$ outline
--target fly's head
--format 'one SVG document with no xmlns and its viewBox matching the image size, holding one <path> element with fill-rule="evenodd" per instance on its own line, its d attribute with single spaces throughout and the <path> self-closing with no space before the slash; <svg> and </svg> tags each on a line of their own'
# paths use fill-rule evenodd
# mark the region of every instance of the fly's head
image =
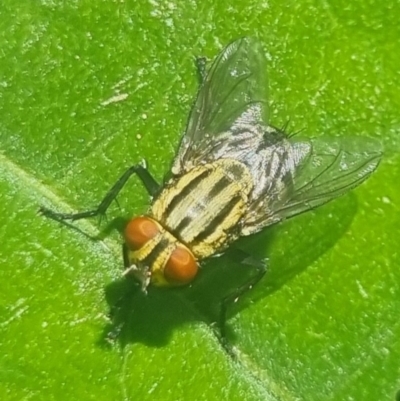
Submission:
<svg viewBox="0 0 400 401">
<path fill-rule="evenodd" d="M 132 219 L 125 228 L 124 236 L 127 247 L 127 257 L 129 265 L 125 273 L 133 275 L 141 284 L 144 292 L 150 284 L 161 287 L 186 285 L 194 279 L 198 271 L 198 264 L 196 259 L 190 249 L 180 242 L 170 233 L 155 220 L 147 216 L 141 216 Z"/>
</svg>

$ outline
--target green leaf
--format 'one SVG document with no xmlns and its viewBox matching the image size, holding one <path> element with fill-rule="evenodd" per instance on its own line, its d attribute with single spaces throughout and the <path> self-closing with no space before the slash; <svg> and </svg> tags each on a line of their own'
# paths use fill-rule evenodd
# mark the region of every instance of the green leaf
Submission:
<svg viewBox="0 0 400 401">
<path fill-rule="evenodd" d="M 4 400 L 39 399 L 244 400 L 394 400 L 400 385 L 400 265 L 398 246 L 400 239 L 400 138 L 398 53 L 400 37 L 398 2 L 278 2 L 244 1 L 229 5 L 207 1 L 91 2 L 4 0 L 0 17 L 0 192 L 1 196 L 0 299 L 0 392 Z M 217 340 L 213 327 L 222 297 L 239 284 L 247 272 L 224 257 L 211 262 L 191 288 L 170 290 L 151 289 L 146 297 L 122 277 L 121 237 L 115 227 L 128 217 L 145 212 L 149 199 L 137 180 L 131 180 L 119 198 L 120 208 L 112 206 L 108 222 L 86 221 L 73 223 L 74 230 L 37 215 L 40 204 L 62 211 L 82 211 L 95 207 L 123 170 L 145 157 L 153 173 L 160 181 L 170 165 L 197 88 L 193 56 L 214 57 L 224 44 L 244 35 L 258 35 L 270 57 L 271 122 L 279 127 L 290 121 L 289 130 L 310 135 L 359 135 L 379 138 L 387 151 L 377 172 L 357 190 L 321 208 L 278 225 L 239 245 L 269 259 L 270 271 L 254 290 L 240 298 L 229 310 L 227 338 L 237 356 L 233 360 Z M 114 343 L 107 334 L 114 329 L 107 315 L 110 307 L 126 292 L 130 293 L 115 316 L 125 325 Z"/>
</svg>

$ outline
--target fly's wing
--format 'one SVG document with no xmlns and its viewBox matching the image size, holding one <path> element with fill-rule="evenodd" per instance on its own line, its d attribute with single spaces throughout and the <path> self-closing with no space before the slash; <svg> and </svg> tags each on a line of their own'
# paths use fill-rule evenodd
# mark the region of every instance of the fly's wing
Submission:
<svg viewBox="0 0 400 401">
<path fill-rule="evenodd" d="M 275 156 L 275 163 L 266 164 L 267 168 L 266 177 L 271 177 L 264 186 L 262 191 L 253 201 L 243 228 L 243 235 L 248 235 L 254 233 L 271 224 L 317 207 L 343 194 L 362 183 L 378 167 L 382 154 L 380 142 L 369 138 L 353 137 L 332 138 L 323 136 L 318 138 L 295 142 L 283 141 L 277 146 L 270 149 L 269 160 Z"/>
<path fill-rule="evenodd" d="M 234 133 L 229 130 L 241 116 L 245 116 L 247 126 L 265 124 L 267 119 L 265 102 L 267 101 L 267 83 L 266 60 L 265 55 L 258 40 L 254 38 L 242 38 L 228 45 L 217 57 L 200 87 L 196 101 L 193 107 L 188 121 L 187 128 L 182 140 L 172 168 L 173 174 L 179 174 L 187 171 L 197 164 L 216 160 L 219 156 L 217 155 L 220 144 L 224 143 L 225 147 L 230 140 L 234 140 Z"/>
</svg>

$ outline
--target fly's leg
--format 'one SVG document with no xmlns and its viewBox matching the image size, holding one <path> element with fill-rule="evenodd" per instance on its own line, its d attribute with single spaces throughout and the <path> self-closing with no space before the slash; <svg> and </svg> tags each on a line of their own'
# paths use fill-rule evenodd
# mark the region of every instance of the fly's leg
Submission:
<svg viewBox="0 0 400 401">
<path fill-rule="evenodd" d="M 228 307 L 234 303 L 245 293 L 253 288 L 264 276 L 267 271 L 267 265 L 265 260 L 261 260 L 255 259 L 245 254 L 245 258 L 242 257 L 242 263 L 254 267 L 256 271 L 254 275 L 245 283 L 236 289 L 222 300 L 220 306 L 218 326 L 219 331 L 218 333 L 221 343 L 226 350 L 234 357 L 234 353 L 231 346 L 227 341 L 226 332 L 226 327 L 227 313 Z M 244 252 L 237 250 L 239 252 L 244 256 Z"/>
<path fill-rule="evenodd" d="M 198 78 L 199 86 L 203 86 L 201 85 L 205 82 L 207 75 L 207 71 L 206 67 L 207 63 L 207 58 L 205 57 L 197 57 L 195 58 L 195 62 Z"/>
<path fill-rule="evenodd" d="M 124 269 L 128 269 L 130 265 L 129 257 L 128 252 L 128 248 L 126 244 L 127 243 L 123 243 L 122 247 L 123 261 Z"/>
<path fill-rule="evenodd" d="M 131 167 L 124 173 L 107 193 L 99 205 L 95 209 L 83 212 L 70 214 L 66 213 L 58 213 L 44 207 L 39 208 L 39 213 L 54 220 L 59 221 L 69 220 L 73 221 L 85 218 L 96 217 L 94 216 L 104 215 L 109 207 L 113 200 L 115 200 L 118 194 L 122 189 L 130 177 L 134 174 L 136 174 L 142 182 L 150 196 L 154 196 L 159 191 L 160 187 L 147 169 L 146 165 L 137 164 Z"/>
<path fill-rule="evenodd" d="M 108 316 L 113 327 L 108 331 L 105 338 L 108 343 L 114 343 L 117 339 L 121 337 L 121 334 L 124 328 L 126 323 L 124 319 L 120 317 L 126 315 L 123 310 L 126 305 L 130 305 L 129 298 L 130 292 L 122 294 L 111 306 Z M 128 249 L 125 243 L 122 245 L 123 263 L 126 270 L 129 266 Z"/>
</svg>

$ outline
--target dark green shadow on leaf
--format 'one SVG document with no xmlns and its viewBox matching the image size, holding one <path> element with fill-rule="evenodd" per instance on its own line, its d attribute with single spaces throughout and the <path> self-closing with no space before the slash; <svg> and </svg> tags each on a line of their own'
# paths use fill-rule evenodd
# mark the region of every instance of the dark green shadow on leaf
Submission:
<svg viewBox="0 0 400 401">
<path fill-rule="evenodd" d="M 105 288 L 105 296 L 110 309 L 110 323 L 106 325 L 99 339 L 99 344 L 105 345 L 117 340 L 122 348 L 131 343 L 141 343 L 156 347 L 166 346 L 175 328 L 194 322 L 203 322 L 218 330 L 222 329 L 217 327 L 222 301 L 245 283 L 249 281 L 254 274 L 254 268 L 238 263 L 232 259 L 229 251 L 220 257 L 211 259 L 205 262 L 199 276 L 191 286 L 179 288 L 161 288 L 149 287 L 146 295 L 132 277 L 113 282 Z M 235 315 L 247 306 L 267 297 L 279 289 L 303 271 L 332 247 L 348 229 L 357 210 L 357 197 L 350 194 L 320 209 L 283 224 L 265 230 L 259 234 L 239 242 L 240 247 L 250 254 L 268 258 L 268 273 L 255 288 L 242 297 L 228 309 L 228 317 Z M 121 232 L 127 220 L 123 218 L 114 219 L 102 232 L 101 236 L 115 229 Z M 235 335 L 228 325 L 228 338 L 234 342 Z"/>
</svg>

